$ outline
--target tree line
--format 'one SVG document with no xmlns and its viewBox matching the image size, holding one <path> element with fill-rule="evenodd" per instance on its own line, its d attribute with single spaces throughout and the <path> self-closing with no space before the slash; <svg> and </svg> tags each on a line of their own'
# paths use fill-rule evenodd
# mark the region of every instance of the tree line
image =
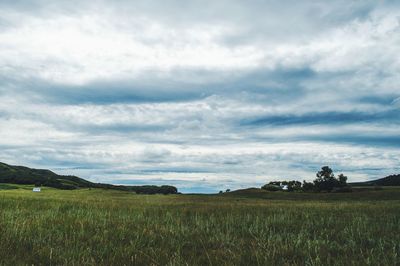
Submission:
<svg viewBox="0 0 400 266">
<path fill-rule="evenodd" d="M 336 178 L 332 169 L 328 166 L 323 166 L 320 171 L 316 172 L 316 179 L 312 182 L 302 181 L 304 182 L 296 181 L 272 181 L 265 185 L 261 188 L 270 191 L 278 191 L 282 190 L 289 191 L 294 191 L 317 192 L 351 192 L 351 187 L 347 183 L 347 177 L 343 174 L 339 174 Z"/>
</svg>

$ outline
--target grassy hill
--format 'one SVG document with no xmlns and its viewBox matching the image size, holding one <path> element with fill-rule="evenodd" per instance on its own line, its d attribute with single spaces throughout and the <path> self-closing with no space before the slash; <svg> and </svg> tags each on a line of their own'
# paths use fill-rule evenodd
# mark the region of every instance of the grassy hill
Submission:
<svg viewBox="0 0 400 266">
<path fill-rule="evenodd" d="M 362 182 L 358 182 L 350 183 L 350 185 L 355 186 L 400 186 L 400 174 L 396 175 L 392 175 L 382 178 L 375 180 Z"/>
<path fill-rule="evenodd" d="M 34 169 L 22 166 L 14 166 L 3 163 L 0 162 L 0 183 L 27 184 L 34 184 L 41 185 L 63 189 L 87 188 L 96 186 L 94 185 L 96 184 L 75 176 L 67 176 L 59 175 L 49 170 L 43 169 Z"/>
<path fill-rule="evenodd" d="M 0 162 L 0 183 L 34 185 L 38 185 L 69 190 L 80 188 L 96 188 L 113 189 L 146 194 L 173 194 L 177 193 L 177 189 L 172 186 L 125 186 L 97 183 L 91 182 L 76 176 L 59 175 L 49 170 L 43 169 L 35 169 L 22 166 L 15 166 L 6 164 Z"/>
</svg>

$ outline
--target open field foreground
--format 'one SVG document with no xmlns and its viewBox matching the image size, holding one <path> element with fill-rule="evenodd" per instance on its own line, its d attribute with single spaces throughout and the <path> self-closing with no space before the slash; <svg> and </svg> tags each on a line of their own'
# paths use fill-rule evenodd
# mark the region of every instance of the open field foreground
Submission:
<svg viewBox="0 0 400 266">
<path fill-rule="evenodd" d="M 0 265 L 217 265 L 400 265 L 400 188 L 395 188 L 338 194 L 268 192 L 250 190 L 219 195 L 137 195 L 126 192 L 99 189 L 67 191 L 45 188 L 39 193 L 33 193 L 30 186 L 22 186 L 0 185 Z"/>
</svg>

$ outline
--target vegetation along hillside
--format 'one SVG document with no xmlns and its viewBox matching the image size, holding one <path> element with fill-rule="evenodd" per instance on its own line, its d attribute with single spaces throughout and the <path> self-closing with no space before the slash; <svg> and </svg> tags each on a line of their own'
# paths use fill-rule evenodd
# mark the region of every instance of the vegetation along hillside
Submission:
<svg viewBox="0 0 400 266">
<path fill-rule="evenodd" d="M 400 174 L 396 174 L 398 175 L 390 175 L 386 177 L 375 180 L 363 182 L 360 182 L 350 183 L 350 185 L 355 186 L 400 186 Z"/>
<path fill-rule="evenodd" d="M 44 186 L 68 190 L 80 188 L 98 188 L 122 190 L 145 194 L 173 194 L 177 193 L 177 189 L 172 186 L 125 186 L 106 184 L 98 183 L 94 183 L 75 176 L 71 176 L 59 175 L 49 170 L 41 169 L 34 169 L 22 166 L 14 166 L 3 163 L 0 162 L 0 183 L 5 183 Z"/>
</svg>

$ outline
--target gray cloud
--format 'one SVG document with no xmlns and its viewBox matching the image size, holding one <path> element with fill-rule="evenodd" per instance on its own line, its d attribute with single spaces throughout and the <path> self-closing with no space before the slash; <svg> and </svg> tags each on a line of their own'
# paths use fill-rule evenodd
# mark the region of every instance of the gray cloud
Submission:
<svg viewBox="0 0 400 266">
<path fill-rule="evenodd" d="M 271 116 L 259 118 L 253 120 L 247 121 L 243 121 L 241 125 L 254 126 L 261 126 L 265 125 L 278 126 L 305 124 L 324 124 L 329 125 L 359 123 L 372 123 L 376 122 L 387 123 L 393 123 L 398 124 L 399 122 L 400 111 L 396 109 L 392 110 L 374 113 L 348 112 L 336 112 L 314 113 L 299 115 L 290 115 Z"/>
</svg>

